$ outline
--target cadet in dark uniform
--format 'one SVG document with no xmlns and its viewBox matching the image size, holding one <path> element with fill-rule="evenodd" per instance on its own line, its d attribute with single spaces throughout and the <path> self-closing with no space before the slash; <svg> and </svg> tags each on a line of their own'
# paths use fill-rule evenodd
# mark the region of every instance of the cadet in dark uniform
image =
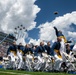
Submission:
<svg viewBox="0 0 76 75">
<path fill-rule="evenodd" d="M 17 47 L 16 42 L 12 42 L 14 43 L 8 48 L 7 54 L 10 59 L 10 63 L 9 64 L 11 69 L 15 69 L 17 65 L 16 63 L 17 55 Z"/>
<path fill-rule="evenodd" d="M 52 50 L 56 53 L 59 58 L 63 58 L 62 57 L 60 53 L 61 42 L 60 44 L 61 40 L 60 36 L 59 38 L 58 36 L 57 41 L 56 43 L 55 41 L 52 47 Z"/>
<path fill-rule="evenodd" d="M 17 55 L 17 47 L 16 42 L 12 42 L 14 43 L 9 47 L 7 51 L 7 54 L 8 56 L 11 51 L 14 55 Z"/>
<path fill-rule="evenodd" d="M 25 49 L 23 45 L 22 44 L 21 42 L 18 46 L 18 48 L 19 52 L 21 52 L 24 56 L 24 49 Z"/>
<path fill-rule="evenodd" d="M 46 50 L 44 46 L 44 42 L 40 42 L 40 47 L 39 45 L 36 49 L 36 55 L 40 54 L 41 56 L 44 51 L 45 53 L 45 49 Z"/>
<path fill-rule="evenodd" d="M 24 51 L 24 47 L 21 42 L 18 46 L 18 50 L 17 55 L 19 59 L 19 62 L 17 70 L 18 68 L 18 70 L 23 69 L 23 59 Z"/>
<path fill-rule="evenodd" d="M 71 41 L 68 41 L 63 34 L 61 30 L 60 32 L 56 27 L 54 27 L 56 34 L 57 37 L 59 37 L 63 38 L 65 43 L 71 43 Z"/>
<path fill-rule="evenodd" d="M 55 64 L 54 69 L 58 71 L 59 71 L 60 65 L 62 62 L 63 61 L 62 58 L 60 51 L 61 44 L 60 41 L 61 43 L 61 38 L 59 37 L 57 37 L 57 41 L 55 42 L 54 43 L 52 47 L 52 49 L 55 53 L 54 52 L 55 62 L 54 66 Z"/>
<path fill-rule="evenodd" d="M 33 54 L 33 50 L 34 49 L 30 48 L 29 44 L 26 44 L 24 52 L 26 54 Z"/>
<path fill-rule="evenodd" d="M 46 50 L 48 55 L 54 56 L 54 50 L 52 50 L 50 46 L 50 42 L 47 42 L 47 45 L 44 46 Z"/>
</svg>

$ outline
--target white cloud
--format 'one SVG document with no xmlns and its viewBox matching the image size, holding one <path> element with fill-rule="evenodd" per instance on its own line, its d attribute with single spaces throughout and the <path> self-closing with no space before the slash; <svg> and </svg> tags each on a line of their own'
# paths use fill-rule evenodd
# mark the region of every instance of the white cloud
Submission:
<svg viewBox="0 0 76 75">
<path fill-rule="evenodd" d="M 23 43 L 21 44 L 25 46 L 26 44 L 23 38 L 19 38 L 16 42 L 16 44 Z"/>
<path fill-rule="evenodd" d="M 40 42 L 44 41 L 44 45 L 45 44 L 47 43 L 43 40 L 39 39 L 38 40 L 30 38 L 29 44 L 32 43 L 35 45 L 40 45 Z"/>
<path fill-rule="evenodd" d="M 38 40 L 30 38 L 29 44 L 32 43 L 35 45 L 39 45 L 40 44 L 40 40 L 38 38 Z"/>
<path fill-rule="evenodd" d="M 34 22 L 35 18 L 36 18 L 36 14 L 40 11 L 40 7 L 39 9 L 38 6 L 34 4 L 35 0 L 0 0 L 0 16 L 1 14 L 0 19 L 0 26 L 1 24 L 0 28 L 2 31 L 7 32 L 13 31 L 15 27 L 22 24 L 27 28 L 30 30 L 36 26 L 36 22 Z"/>
<path fill-rule="evenodd" d="M 48 24 L 50 23 L 48 22 L 46 22 L 46 23 L 39 26 L 40 30 L 39 34 L 40 32 L 40 38 L 41 40 L 50 41 L 52 39 L 56 38 L 54 30 L 52 26 Z"/>
<path fill-rule="evenodd" d="M 51 22 L 47 22 L 43 24 L 42 24 L 38 27 L 40 30 L 39 35 L 40 33 L 40 39 L 47 40 L 48 41 L 56 39 L 55 32 L 53 28 L 55 25 L 60 31 L 61 29 L 63 33 L 67 38 L 70 37 L 75 38 L 76 36 L 76 32 L 72 33 L 74 32 L 71 32 L 71 27 L 70 26 L 72 23 L 76 25 L 76 11 L 71 12 L 73 13 L 68 13 L 62 16 L 56 17 L 55 20 L 54 20 Z M 68 35 L 69 35 L 69 36 L 68 37 Z M 73 36 L 72 37 L 72 35 L 73 35 Z"/>
<path fill-rule="evenodd" d="M 76 32 L 70 32 L 69 30 L 68 35 L 68 36 L 72 36 L 72 38 L 76 39 Z"/>
<path fill-rule="evenodd" d="M 13 32 L 15 27 L 22 24 L 23 26 L 24 24 L 25 28 L 27 28 L 29 30 L 33 29 L 34 27 L 35 29 L 36 23 L 35 21 L 34 21 L 37 15 L 37 14 L 40 10 L 40 8 L 36 5 L 34 4 L 36 0 L 0 0 L 0 31 L 2 31 L 8 33 L 12 33 Z"/>
</svg>

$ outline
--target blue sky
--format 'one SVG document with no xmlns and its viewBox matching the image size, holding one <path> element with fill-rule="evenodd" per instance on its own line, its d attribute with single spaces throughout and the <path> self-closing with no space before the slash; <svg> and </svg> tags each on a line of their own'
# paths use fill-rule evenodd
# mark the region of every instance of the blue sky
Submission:
<svg viewBox="0 0 76 75">
<path fill-rule="evenodd" d="M 44 0 L 38 0 L 34 3 L 37 4 L 41 9 L 41 10 L 37 15 L 37 17 L 35 21 L 37 21 L 37 25 L 42 24 L 40 23 L 45 23 L 47 21 L 53 21 L 51 20 L 55 19 L 56 16 L 61 16 L 67 13 L 69 13 L 76 10 L 76 1 L 72 0 L 46 0 L 48 1 Z M 59 13 L 58 15 L 55 15 L 52 13 L 56 11 L 60 12 Z"/>
<path fill-rule="evenodd" d="M 56 17 L 61 16 L 63 16 L 65 14 L 70 13 L 74 11 L 76 11 L 76 0 L 38 0 L 35 2 L 36 6 L 37 4 L 40 9 L 41 7 L 41 11 L 37 14 L 37 16 L 35 20 L 37 22 L 36 27 L 40 26 L 39 25 L 44 23 L 48 21 L 49 22 L 53 21 Z M 30 31 L 29 32 L 29 37 L 32 37 L 34 39 L 38 39 L 39 38 L 38 33 L 39 35 L 39 29 L 34 29 Z M 54 15 L 55 10 L 56 11 L 59 13 L 56 15 Z M 72 25 L 70 26 L 72 27 L 76 27 L 74 24 Z M 71 31 L 76 31 L 75 29 Z M 45 32 L 46 32 L 46 31 L 45 30 Z"/>
<path fill-rule="evenodd" d="M 28 31 L 27 33 L 22 33 L 24 32 L 18 33 L 22 36 L 24 34 L 26 34 L 22 37 L 18 37 L 17 35 L 15 36 L 19 38 L 18 39 L 17 41 L 18 43 L 23 41 L 25 43 L 26 41 L 26 43 L 30 42 L 28 43 L 35 42 L 40 42 L 40 40 L 51 41 L 55 41 L 53 40 L 57 38 L 56 37 L 55 32 L 53 28 L 55 25 L 60 31 L 61 29 L 64 35 L 65 35 L 67 39 L 75 39 L 76 35 L 76 0 L 0 0 L 0 31 L 2 31 L 9 34 L 9 33 L 13 33 L 14 34 L 13 32 L 15 31 L 14 28 L 17 27 L 22 24 Z M 54 13 L 56 10 L 58 13 L 56 16 Z"/>
</svg>

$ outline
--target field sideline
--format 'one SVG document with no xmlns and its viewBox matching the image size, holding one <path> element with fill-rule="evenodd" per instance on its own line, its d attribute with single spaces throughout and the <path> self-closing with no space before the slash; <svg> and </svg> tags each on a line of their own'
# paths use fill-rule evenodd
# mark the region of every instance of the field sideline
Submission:
<svg viewBox="0 0 76 75">
<path fill-rule="evenodd" d="M 11 70 L 4 70 L 0 69 L 0 75 L 73 75 L 73 74 L 61 73 L 56 73 L 44 72 L 29 72 L 23 71 Z"/>
</svg>

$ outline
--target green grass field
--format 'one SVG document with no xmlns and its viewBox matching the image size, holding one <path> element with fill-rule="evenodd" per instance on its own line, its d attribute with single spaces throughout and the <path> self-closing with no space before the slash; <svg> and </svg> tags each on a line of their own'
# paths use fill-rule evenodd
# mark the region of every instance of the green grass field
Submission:
<svg viewBox="0 0 76 75">
<path fill-rule="evenodd" d="M 11 70 L 4 70 L 0 69 L 0 75 L 73 75 L 73 74 L 61 73 L 52 73 L 48 72 L 50 73 L 46 72 L 29 72 L 23 71 Z M 74 73 L 74 75 L 75 75 L 75 74 Z"/>
</svg>

